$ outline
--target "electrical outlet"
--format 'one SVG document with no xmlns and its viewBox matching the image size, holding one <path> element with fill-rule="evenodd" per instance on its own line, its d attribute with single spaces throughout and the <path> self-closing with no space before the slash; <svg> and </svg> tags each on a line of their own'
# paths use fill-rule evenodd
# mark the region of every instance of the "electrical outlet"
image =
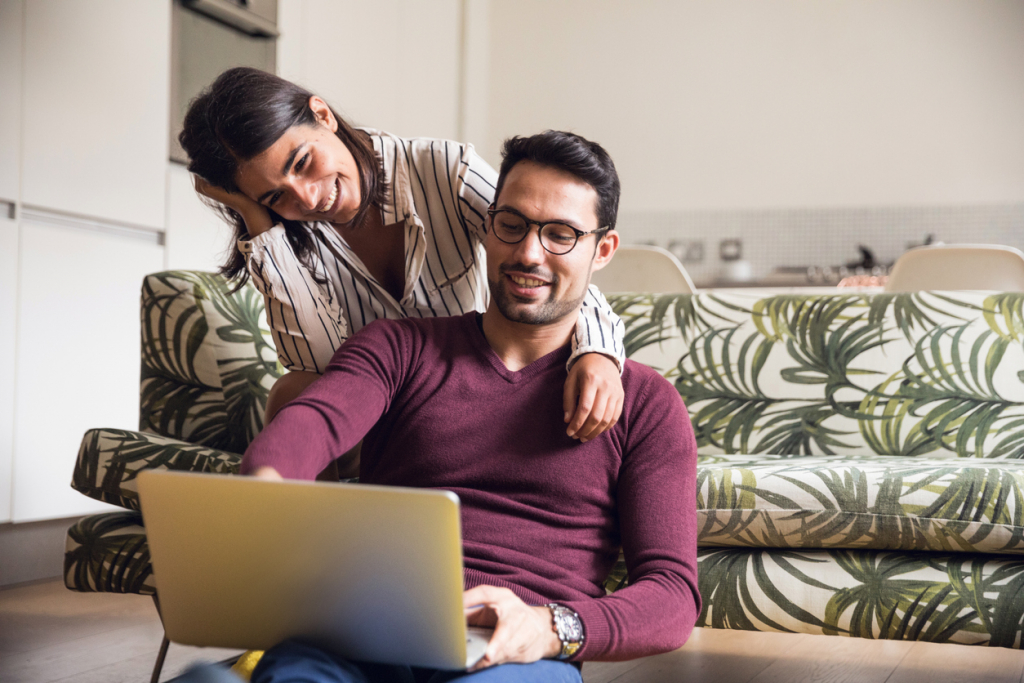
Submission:
<svg viewBox="0 0 1024 683">
<path fill-rule="evenodd" d="M 721 261 L 736 261 L 742 259 L 742 241 L 738 238 L 723 239 L 719 243 L 719 257 Z"/>
<path fill-rule="evenodd" d="M 689 243 L 686 255 L 685 263 L 699 263 L 704 261 L 704 240 L 691 240 Z"/>
<path fill-rule="evenodd" d="M 704 240 L 673 240 L 668 243 L 668 250 L 682 263 L 701 263 L 704 259 Z"/>
</svg>

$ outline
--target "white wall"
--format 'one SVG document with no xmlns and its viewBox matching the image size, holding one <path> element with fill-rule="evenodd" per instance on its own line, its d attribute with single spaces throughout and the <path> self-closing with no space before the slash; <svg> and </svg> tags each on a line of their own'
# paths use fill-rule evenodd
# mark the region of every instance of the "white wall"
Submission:
<svg viewBox="0 0 1024 683">
<path fill-rule="evenodd" d="M 191 176 L 183 165 L 170 162 L 167 173 L 167 209 L 165 243 L 166 260 L 164 266 L 171 270 L 186 270 L 217 271 L 225 259 L 227 250 L 233 248 L 232 231 L 216 212 L 201 201 L 193 188 Z"/>
<path fill-rule="evenodd" d="M 624 185 L 623 211 L 987 203 L 1024 202 L 1024 2 L 997 0 L 641 0 L 626 3 L 610 0 L 491 0 L 488 139 L 482 146 L 493 163 L 501 139 L 512 133 L 533 133 L 548 127 L 574 130 L 605 144 L 616 160 Z"/>
<path fill-rule="evenodd" d="M 328 100 L 339 112 L 358 125 L 369 126 L 404 136 L 458 138 L 460 0 L 381 0 L 373 2 L 326 0 L 288 0 L 279 3 L 280 38 L 278 52 L 278 74 L 301 84 Z"/>
</svg>

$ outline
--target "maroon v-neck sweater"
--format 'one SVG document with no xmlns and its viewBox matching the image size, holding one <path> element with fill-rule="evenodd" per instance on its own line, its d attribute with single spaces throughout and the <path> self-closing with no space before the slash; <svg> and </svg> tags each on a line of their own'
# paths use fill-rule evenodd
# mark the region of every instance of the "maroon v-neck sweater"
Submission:
<svg viewBox="0 0 1024 683">
<path fill-rule="evenodd" d="M 280 412 L 247 449 L 241 470 L 246 473 L 268 464 L 288 478 L 309 479 L 363 438 L 360 478 L 365 483 L 445 489 L 455 492 L 461 500 L 466 588 L 484 584 L 507 587 L 529 604 L 562 603 L 577 611 L 584 625 L 585 641 L 576 660 L 628 659 L 677 648 L 687 639 L 700 609 L 696 560 L 696 444 L 682 400 L 670 383 L 646 366 L 627 360 L 622 379 L 626 398 L 621 419 L 613 429 L 584 445 L 568 437 L 561 417 L 568 344 L 515 373 L 508 370 L 486 341 L 474 313 L 452 318 L 381 320 L 365 327 L 338 350 L 323 376 Z M 606 596 L 602 585 L 622 546 L 629 570 L 630 586 Z"/>
</svg>

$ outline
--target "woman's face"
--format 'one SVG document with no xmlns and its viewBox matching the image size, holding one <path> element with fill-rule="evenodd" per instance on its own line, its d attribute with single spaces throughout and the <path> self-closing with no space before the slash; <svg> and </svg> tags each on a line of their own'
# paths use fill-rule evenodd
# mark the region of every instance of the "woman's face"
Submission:
<svg viewBox="0 0 1024 683">
<path fill-rule="evenodd" d="M 300 125 L 291 127 L 269 148 L 257 157 L 240 164 L 236 178 L 237 185 L 246 196 L 271 209 L 285 219 L 307 221 L 348 222 L 356 215 L 361 201 L 359 170 L 352 154 L 336 133 L 338 122 L 324 101 L 315 96 L 310 99 L 310 106 L 320 122 L 316 125 Z"/>
</svg>

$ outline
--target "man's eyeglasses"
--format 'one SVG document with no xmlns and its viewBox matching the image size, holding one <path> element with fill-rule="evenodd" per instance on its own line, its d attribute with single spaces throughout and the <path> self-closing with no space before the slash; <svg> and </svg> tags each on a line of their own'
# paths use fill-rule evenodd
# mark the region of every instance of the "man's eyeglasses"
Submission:
<svg viewBox="0 0 1024 683">
<path fill-rule="evenodd" d="M 499 240 L 508 244 L 520 243 L 529 233 L 531 225 L 536 225 L 542 247 L 550 253 L 557 255 L 567 254 L 574 248 L 581 237 L 608 231 L 608 226 L 587 232 L 581 231 L 572 226 L 558 222 L 540 222 L 530 220 L 514 209 L 498 209 L 490 208 L 487 212 L 491 219 L 492 229 Z"/>
</svg>

